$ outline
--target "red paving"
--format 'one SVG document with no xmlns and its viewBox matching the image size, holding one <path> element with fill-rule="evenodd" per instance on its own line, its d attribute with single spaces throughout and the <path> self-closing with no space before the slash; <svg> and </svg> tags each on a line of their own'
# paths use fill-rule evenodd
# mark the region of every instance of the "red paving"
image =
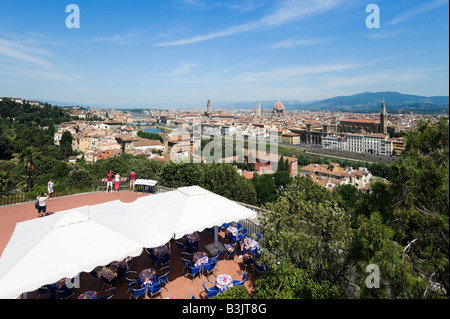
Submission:
<svg viewBox="0 0 450 319">
<path fill-rule="evenodd" d="M 172 256 L 170 262 L 171 271 L 168 277 L 169 283 L 162 291 L 162 298 L 171 297 L 175 299 L 180 299 L 189 295 L 194 295 L 196 299 L 204 299 L 205 295 L 202 283 L 208 280 L 204 274 L 200 277 L 197 276 L 192 282 L 192 277 L 185 277 L 186 271 L 182 272 L 183 265 L 180 258 L 180 252 L 184 250 L 178 248 L 173 240 L 170 244 Z M 119 199 L 123 202 L 133 202 L 139 197 L 150 195 L 125 191 L 117 193 L 96 193 L 84 194 L 52 199 L 47 202 L 47 212 L 56 212 L 83 206 L 88 205 L 94 205 Z M 37 218 L 37 211 L 34 207 L 34 202 L 0 207 L 0 251 L 3 252 L 14 230 L 16 223 Z M 222 253 L 217 264 L 217 275 L 224 273 L 233 276 L 240 272 L 244 272 L 242 259 L 237 256 L 226 261 L 226 254 Z M 101 296 L 103 293 L 103 284 L 95 279 L 88 273 L 82 273 L 80 280 L 80 288 L 75 289 L 74 298 L 76 298 L 85 291 L 92 290 L 96 290 Z M 130 269 L 139 273 L 144 269 L 151 268 L 159 270 L 158 266 L 153 265 L 151 260 L 144 251 L 142 255 L 136 258 L 129 263 Z M 128 299 L 130 296 L 127 290 L 126 280 L 122 276 L 116 286 L 118 289 L 114 299 Z M 199 233 L 201 238 L 200 243 L 200 251 L 205 251 L 204 246 L 209 244 L 214 241 L 213 237 L 206 231 Z M 246 286 L 251 293 L 255 277 L 252 272 L 252 269 L 248 267 Z M 27 298 L 37 298 L 37 292 L 30 292 Z M 219 234 L 219 241 L 225 242 L 224 235 L 221 231 Z M 214 283 L 215 275 L 210 274 L 208 279 Z M 44 295 L 40 299 L 48 298 L 48 296 Z M 160 298 L 159 294 L 153 298 Z"/>
</svg>

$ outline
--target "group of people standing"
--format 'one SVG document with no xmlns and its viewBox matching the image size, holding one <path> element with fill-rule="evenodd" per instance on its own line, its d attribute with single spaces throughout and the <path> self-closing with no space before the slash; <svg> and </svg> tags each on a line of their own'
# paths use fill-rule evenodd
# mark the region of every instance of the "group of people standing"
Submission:
<svg viewBox="0 0 450 319">
<path fill-rule="evenodd" d="M 113 170 L 109 170 L 111 171 L 107 174 L 107 184 L 106 193 L 108 193 L 108 190 L 113 191 L 113 181 L 114 183 L 114 187 L 116 192 L 118 192 L 120 187 L 120 183 L 121 177 L 119 173 L 117 172 L 114 176 Z M 136 173 L 135 173 L 133 169 L 129 176 L 130 180 L 129 190 L 130 189 L 136 190 L 135 189 Z"/>
<path fill-rule="evenodd" d="M 51 198 L 53 193 L 54 183 L 51 177 L 48 183 L 47 188 L 48 192 L 46 193 L 42 192 L 36 199 L 35 207 L 38 211 L 38 217 L 46 216 L 47 214 L 46 210 L 47 206 L 46 204 L 47 200 Z M 113 190 L 113 181 L 114 183 L 116 193 L 119 191 L 120 185 L 121 176 L 118 172 L 114 175 L 113 171 L 111 169 L 107 176 L 107 184 L 106 193 L 110 189 L 111 193 Z M 136 174 L 133 169 L 129 176 L 130 180 L 129 189 L 134 191 L 135 189 Z"/>
</svg>

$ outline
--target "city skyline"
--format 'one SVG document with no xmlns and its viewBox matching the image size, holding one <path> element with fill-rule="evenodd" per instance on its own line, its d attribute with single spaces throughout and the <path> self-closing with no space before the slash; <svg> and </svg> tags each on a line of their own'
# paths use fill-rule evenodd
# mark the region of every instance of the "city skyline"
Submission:
<svg viewBox="0 0 450 319">
<path fill-rule="evenodd" d="M 358 1 L 354 0 L 274 1 L 261 0 L 225 1 L 180 0 L 145 3 L 130 3 L 115 1 L 72 1 L 80 8 L 80 28 L 69 29 L 66 25 L 66 3 L 22 1 L 18 3 L 8 0 L 0 3 L 0 95 L 54 101 L 69 102 L 96 107 L 184 107 L 206 105 L 204 101 L 295 100 L 303 102 L 365 92 L 396 91 L 407 94 L 430 96 L 448 96 L 448 0 L 408 1 Z M 380 28 L 368 28 L 366 7 L 373 2 L 380 8 Z"/>
</svg>

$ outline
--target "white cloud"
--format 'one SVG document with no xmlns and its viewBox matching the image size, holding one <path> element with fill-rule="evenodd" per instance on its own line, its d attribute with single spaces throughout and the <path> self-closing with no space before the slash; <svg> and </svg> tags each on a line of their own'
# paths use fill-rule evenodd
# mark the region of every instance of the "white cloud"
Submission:
<svg viewBox="0 0 450 319">
<path fill-rule="evenodd" d="M 292 48 L 300 46 L 306 47 L 324 43 L 324 42 L 328 40 L 329 39 L 305 39 L 289 38 L 291 39 L 283 40 L 268 47 L 272 49 L 288 48 Z"/>
<path fill-rule="evenodd" d="M 335 8 L 340 4 L 342 0 L 310 0 L 306 1 L 296 0 L 285 0 L 274 12 L 258 20 L 250 21 L 244 24 L 239 25 L 223 30 L 175 41 L 158 43 L 156 46 L 163 47 L 185 45 L 209 40 L 222 37 L 230 36 L 245 32 L 261 29 L 278 27 L 287 23 L 309 16 L 323 13 Z"/>
<path fill-rule="evenodd" d="M 29 46 L 24 45 L 19 43 L 4 39 L 0 38 L 0 55 L 4 56 L 15 62 L 31 64 L 36 66 L 49 68 L 53 66 L 50 61 L 39 55 L 47 54 L 49 53 L 47 51 Z"/>
<path fill-rule="evenodd" d="M 176 76 L 188 74 L 191 70 L 199 66 L 198 64 L 192 63 L 182 63 L 181 65 L 176 68 L 172 71 L 168 73 L 161 74 L 161 76 Z"/>
<path fill-rule="evenodd" d="M 394 25 L 405 22 L 411 19 L 415 16 L 435 9 L 443 5 L 447 4 L 450 0 L 435 0 L 427 2 L 419 7 L 413 9 L 408 11 L 398 16 L 388 23 L 388 25 Z"/>
</svg>

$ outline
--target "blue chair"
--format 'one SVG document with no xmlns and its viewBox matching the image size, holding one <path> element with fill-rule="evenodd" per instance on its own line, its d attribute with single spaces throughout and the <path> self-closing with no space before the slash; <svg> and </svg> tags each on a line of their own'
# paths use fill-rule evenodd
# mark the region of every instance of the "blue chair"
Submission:
<svg viewBox="0 0 450 319">
<path fill-rule="evenodd" d="M 193 254 L 198 251 L 199 247 L 199 242 L 197 241 L 193 243 L 186 242 L 186 252 Z"/>
<path fill-rule="evenodd" d="M 225 232 L 226 230 L 230 225 L 230 223 L 223 223 L 221 226 L 221 230 Z"/>
<path fill-rule="evenodd" d="M 72 297 L 74 294 L 74 288 L 69 288 L 65 285 L 64 285 L 59 289 L 58 290 L 58 299 L 66 299 Z"/>
<path fill-rule="evenodd" d="M 181 254 L 180 252 L 180 257 L 182 261 L 184 266 L 183 265 L 182 274 L 185 268 L 186 268 L 186 264 L 190 262 L 192 262 L 193 256 L 192 254 L 184 252 L 182 252 Z"/>
<path fill-rule="evenodd" d="M 242 230 L 243 231 L 239 234 L 238 235 L 238 240 L 244 240 L 246 237 L 248 233 L 248 229 L 244 227 Z"/>
<path fill-rule="evenodd" d="M 247 275 L 245 273 L 241 272 L 242 273 L 238 273 L 233 276 L 233 282 L 233 286 L 243 286 L 246 279 L 247 279 Z M 234 278 L 238 277 L 241 276 L 242 276 L 242 279 L 240 280 L 234 280 Z"/>
<path fill-rule="evenodd" d="M 263 237 L 259 234 L 255 234 L 257 238 L 256 242 L 257 241 L 258 243 L 261 239 Z"/>
<path fill-rule="evenodd" d="M 108 279 L 102 276 L 103 284 L 102 289 L 103 289 L 105 285 L 109 287 L 110 288 L 111 288 L 117 283 L 118 279 L 118 277 L 113 278 L 112 280 L 108 280 Z"/>
<path fill-rule="evenodd" d="M 256 260 L 255 259 L 251 260 L 253 261 L 253 265 L 255 270 L 257 270 L 260 275 L 261 273 L 266 271 L 266 267 L 265 265 L 261 263 L 262 264 L 258 264 Z"/>
<path fill-rule="evenodd" d="M 236 227 L 238 231 L 238 233 L 240 233 L 243 227 L 244 226 L 240 223 L 238 223 Z"/>
<path fill-rule="evenodd" d="M 136 299 L 137 299 L 145 293 L 146 289 L 145 285 L 141 287 L 139 283 L 135 282 L 134 283 L 130 283 L 128 286 L 128 290 L 129 289 L 131 293 L 130 296 L 130 300 L 132 296 Z"/>
<path fill-rule="evenodd" d="M 192 279 L 191 286 L 193 286 L 193 282 L 195 278 L 196 275 L 200 275 L 200 267 L 195 267 L 193 263 L 191 262 L 190 262 L 185 265 L 187 270 L 185 281 L 185 283 L 188 275 L 192 276 Z"/>
<path fill-rule="evenodd" d="M 125 272 L 124 277 L 127 283 L 127 286 L 128 288 L 130 284 L 135 283 L 139 283 L 139 279 L 138 275 L 136 271 L 132 271 L 128 270 L 130 271 Z M 129 287 L 128 289 L 127 294 L 129 290 Z"/>
<path fill-rule="evenodd" d="M 206 275 L 208 278 L 209 280 L 209 274 L 214 272 L 216 271 L 215 266 L 216 268 L 217 260 L 215 259 L 209 259 L 208 262 L 203 265 L 203 270 L 206 271 Z"/>
<path fill-rule="evenodd" d="M 219 294 L 219 290 L 218 289 L 213 283 L 209 281 L 206 281 L 202 283 L 204 289 L 207 294 L 208 298 L 212 298 L 218 295 Z M 206 288 L 205 284 L 208 285 L 212 286 L 210 287 Z"/>
<path fill-rule="evenodd" d="M 167 253 L 163 255 L 158 258 L 158 261 L 160 265 L 160 267 L 167 265 L 170 263 L 171 254 L 169 253 Z"/>
<path fill-rule="evenodd" d="M 147 294 L 150 295 L 150 299 L 151 298 L 155 295 L 159 294 L 162 300 L 162 285 L 163 281 L 161 280 L 157 280 L 156 282 L 151 285 L 148 285 L 147 288 Z"/>
<path fill-rule="evenodd" d="M 210 260 L 214 260 L 218 261 L 219 256 L 221 255 L 221 251 L 219 250 L 216 256 L 214 256 L 208 259 Z"/>
<path fill-rule="evenodd" d="M 162 270 L 166 271 L 162 274 L 157 274 L 156 277 L 156 281 L 162 280 L 162 282 L 163 284 L 169 283 L 168 278 L 168 276 L 171 270 L 170 266 L 167 266 L 162 268 L 161 267 L 160 271 Z M 164 287 L 167 291 L 167 288 L 165 288 L 165 284 Z"/>
<path fill-rule="evenodd" d="M 43 295 L 49 293 L 50 295 L 50 299 L 53 299 L 55 295 L 55 290 L 53 286 L 51 285 L 47 285 L 40 287 L 38 290 L 38 295 L 37 299 L 39 299 L 41 295 Z"/>
<path fill-rule="evenodd" d="M 184 249 L 185 248 L 185 244 L 187 243 L 184 242 L 179 240 L 175 240 L 176 246 L 181 249 Z"/>
<path fill-rule="evenodd" d="M 117 288 L 116 287 L 112 287 L 112 288 L 107 289 L 105 292 L 106 295 L 101 297 L 100 299 L 113 299 L 113 298 L 117 291 Z"/>
<path fill-rule="evenodd" d="M 147 254 L 148 258 L 149 256 L 152 262 L 152 266 L 153 265 L 157 262 L 157 257 L 153 253 L 153 249 L 151 249 L 145 248 L 145 250 Z"/>
</svg>

